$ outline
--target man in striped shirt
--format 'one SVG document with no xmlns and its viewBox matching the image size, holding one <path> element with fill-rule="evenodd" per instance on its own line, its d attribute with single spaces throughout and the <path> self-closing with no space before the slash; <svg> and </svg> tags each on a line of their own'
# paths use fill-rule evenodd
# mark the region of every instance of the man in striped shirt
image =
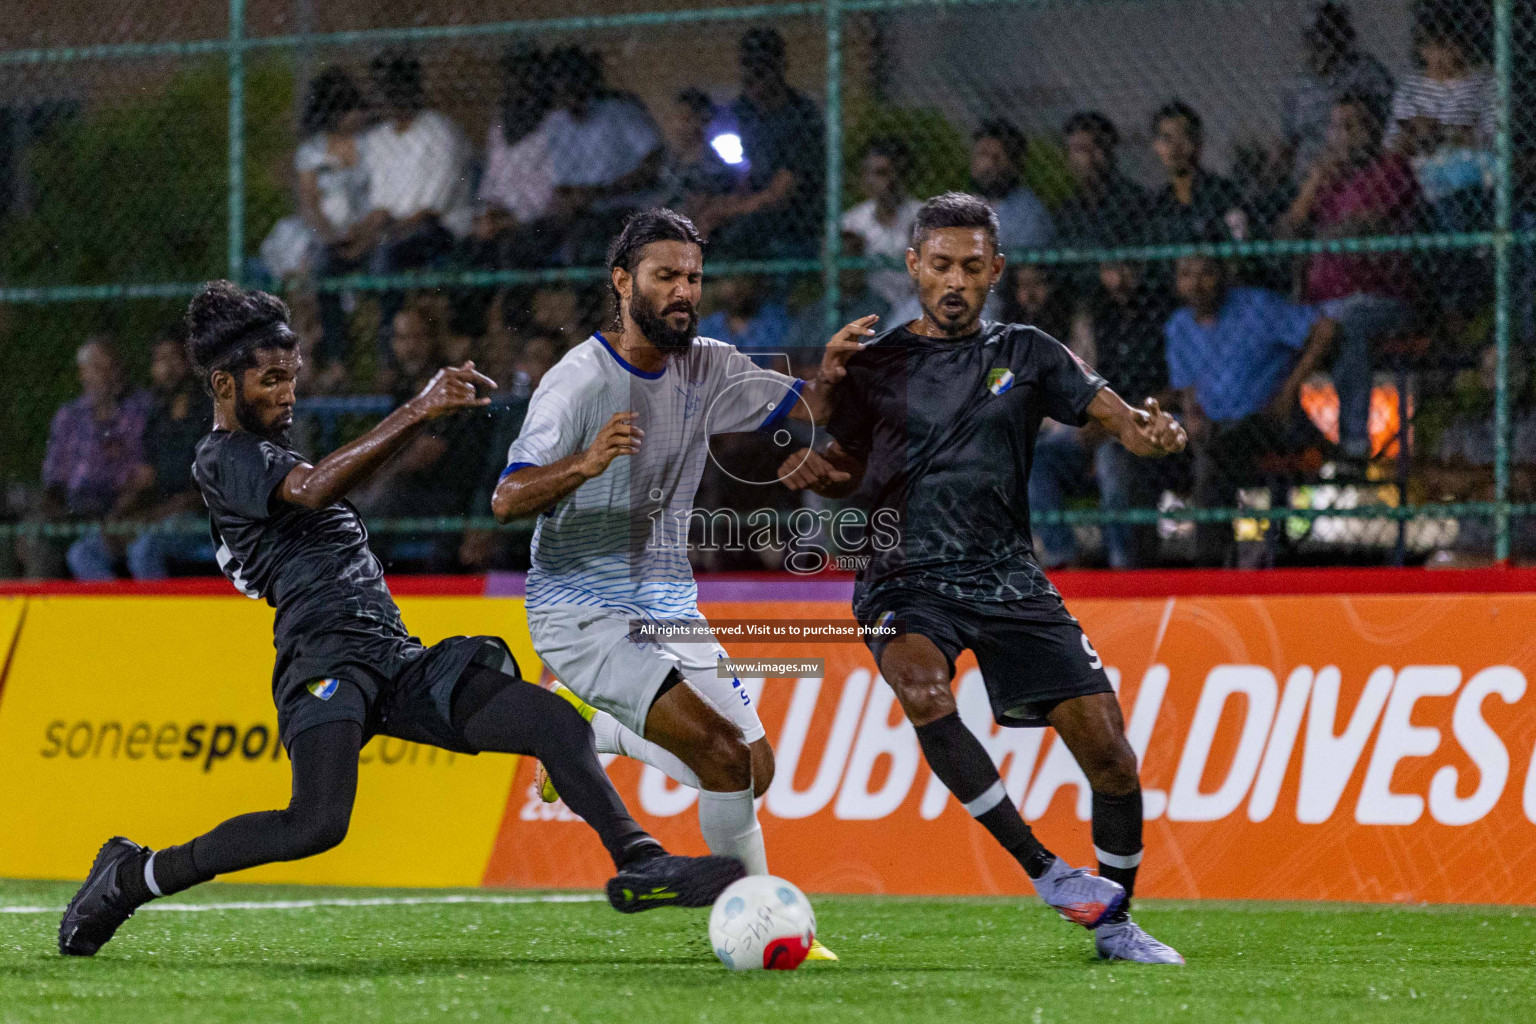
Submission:
<svg viewBox="0 0 1536 1024">
<path fill-rule="evenodd" d="M 530 631 L 536 651 L 563 685 L 597 710 L 588 710 L 600 750 L 635 757 L 698 789 L 701 832 L 712 851 L 738 856 L 752 873 L 767 873 L 766 855 L 753 803 L 773 778 L 772 752 L 747 690 L 739 679 L 719 677 L 716 661 L 726 655 L 700 614 L 686 543 L 692 508 L 714 434 L 772 430 L 787 417 L 824 423 L 830 413 L 830 393 L 849 356 L 860 349 L 875 316 L 855 321 L 832 339 L 815 380 L 804 381 L 760 367 L 729 344 L 696 335 L 703 263 L 701 237 L 689 219 L 668 209 L 651 209 L 632 217 L 610 251 L 611 284 L 618 311 L 612 334 L 597 333 L 571 351 L 541 380 L 491 505 L 503 522 L 537 514 L 527 595 Z M 685 635 L 658 633 L 658 627 L 685 630 Z"/>
</svg>

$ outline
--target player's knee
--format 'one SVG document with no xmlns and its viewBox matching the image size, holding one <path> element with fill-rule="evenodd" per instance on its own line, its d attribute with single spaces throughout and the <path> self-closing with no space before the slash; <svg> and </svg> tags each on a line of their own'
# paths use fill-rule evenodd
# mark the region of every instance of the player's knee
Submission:
<svg viewBox="0 0 1536 1024">
<path fill-rule="evenodd" d="M 888 678 L 908 718 L 916 725 L 925 725 L 957 711 L 949 680 L 943 673 L 933 670 L 921 669 L 903 672 L 896 678 Z"/>
<path fill-rule="evenodd" d="M 1122 739 L 1117 743 L 1108 743 L 1094 750 L 1081 766 L 1093 791 L 1113 796 L 1122 795 L 1136 791 L 1140 786 L 1137 760 L 1128 743 Z"/>
<path fill-rule="evenodd" d="M 305 858 L 320 854 L 339 846 L 346 838 L 349 828 L 350 808 L 329 809 L 329 808 L 300 817 L 295 826 L 294 844 L 296 848 L 293 859 Z"/>
<path fill-rule="evenodd" d="M 698 763 L 693 766 L 704 788 L 715 791 L 736 792 L 751 786 L 753 778 L 753 760 L 751 748 L 738 733 L 733 735 L 724 729 L 712 733 L 700 743 Z"/>
</svg>

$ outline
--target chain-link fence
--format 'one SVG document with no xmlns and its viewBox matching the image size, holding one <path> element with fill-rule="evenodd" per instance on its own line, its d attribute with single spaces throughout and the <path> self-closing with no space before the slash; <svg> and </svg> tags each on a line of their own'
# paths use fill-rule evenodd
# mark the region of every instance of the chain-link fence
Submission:
<svg viewBox="0 0 1536 1024">
<path fill-rule="evenodd" d="M 993 204 L 1010 262 L 986 315 L 1036 325 L 1064 341 L 1130 401 L 1154 398 L 1181 416 L 1193 439 L 1185 456 L 1138 463 L 1089 430 L 1045 425 L 1030 486 L 1038 554 L 1049 564 L 1452 563 L 1525 554 L 1536 457 L 1536 408 L 1525 354 L 1536 331 L 1536 206 L 1531 206 L 1534 0 L 835 0 L 723 8 L 692 0 L 601 0 L 574 16 L 557 4 L 283 0 L 103 5 L 82 0 L 26 12 L 0 28 L 0 322 L 7 492 L 0 573 L 151 576 L 209 565 L 185 464 L 209 412 L 175 344 L 178 312 L 203 280 L 222 276 L 284 292 L 306 351 L 299 441 L 317 456 L 366 429 L 441 364 L 471 357 L 502 385 L 490 412 L 426 436 L 356 498 L 397 569 L 517 568 L 526 561 L 527 528 L 494 529 L 487 501 L 531 391 L 552 364 L 608 316 L 604 249 L 632 209 L 669 204 L 690 214 L 710 239 L 702 333 L 804 370 L 835 327 L 870 312 L 892 326 L 924 315 L 902 262 L 917 204 L 944 189 L 970 189 Z M 782 451 L 763 436 L 723 442 L 697 503 L 793 517 L 805 503 L 771 482 Z M 719 551 L 702 542 L 696 560 L 711 568 L 778 567 L 793 550 Z M 836 547 L 825 530 L 790 531 L 802 545 Z"/>
</svg>

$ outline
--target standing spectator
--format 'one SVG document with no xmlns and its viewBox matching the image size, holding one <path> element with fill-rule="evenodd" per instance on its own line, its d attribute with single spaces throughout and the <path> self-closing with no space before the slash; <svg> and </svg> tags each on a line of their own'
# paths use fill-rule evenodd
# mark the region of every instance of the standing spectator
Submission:
<svg viewBox="0 0 1536 1024">
<path fill-rule="evenodd" d="M 426 267 L 447 254 L 456 236 L 467 235 L 473 213 L 468 201 L 467 144 L 456 126 L 444 114 L 426 109 L 421 66 L 416 57 L 388 51 L 371 62 L 373 81 L 384 101 L 386 118 L 363 135 L 360 146 L 369 181 L 370 211 L 358 225 L 343 255 L 365 259 L 368 272 L 382 275 Z M 381 355 L 388 359 L 388 327 L 404 300 L 401 291 L 381 292 Z"/>
<path fill-rule="evenodd" d="M 717 285 L 720 308 L 701 320 L 698 327 L 699 335 L 726 342 L 745 352 L 782 353 L 791 325 L 788 311 L 783 302 L 771 297 L 765 279 L 758 275 L 740 274 L 723 279 Z"/>
<path fill-rule="evenodd" d="M 998 246 L 1006 252 L 1043 247 L 1051 242 L 1053 234 L 1052 220 L 1045 206 L 1023 182 L 1023 171 L 1028 152 L 1028 138 L 1013 124 L 1004 118 L 984 121 L 973 136 L 970 158 L 970 173 L 973 190 L 987 200 L 997 215 L 999 224 Z"/>
<path fill-rule="evenodd" d="M 1229 286 L 1226 269 L 1218 259 L 1202 256 L 1181 257 L 1176 266 L 1176 291 L 1185 305 L 1170 318 L 1164 331 L 1170 386 L 1178 391 L 1194 457 L 1194 500 L 1201 507 L 1227 507 L 1238 488 L 1260 481 L 1259 459 L 1265 455 L 1291 453 L 1322 441 L 1298 405 L 1300 386 L 1326 357 L 1336 335 L 1336 325 L 1314 307 L 1296 304 L 1280 294 L 1263 289 Z M 1233 537 L 1230 524 L 1202 524 L 1197 530 L 1198 557 L 1202 564 L 1220 564 Z"/>
<path fill-rule="evenodd" d="M 739 131 L 748 172 L 744 189 L 698 226 L 708 234 L 720 229 L 715 249 L 737 256 L 755 258 L 811 257 L 818 251 L 821 237 L 825 175 L 825 127 L 821 113 L 808 97 L 791 87 L 787 80 L 786 48 L 782 35 L 773 28 L 754 28 L 743 34 L 739 44 L 742 92 L 731 108 Z"/>
<path fill-rule="evenodd" d="M 1369 97 L 1379 111 L 1390 105 L 1395 80 L 1379 60 L 1357 47 L 1356 32 L 1349 9 L 1343 3 L 1321 3 L 1303 35 L 1304 72 L 1282 98 L 1282 128 L 1294 179 L 1300 183 L 1326 147 L 1332 107 L 1338 98 L 1346 94 Z"/>
<path fill-rule="evenodd" d="M 867 286 L 892 306 L 907 300 L 915 292 L 912 280 L 904 265 L 919 202 L 908 193 L 907 181 L 911 168 L 911 154 L 905 143 L 895 137 L 882 137 L 871 142 L 861 162 L 860 181 L 866 200 L 845 212 L 840 220 L 843 236 L 856 235 L 860 238 L 859 254 L 895 260 L 900 266 L 871 272 L 867 277 Z"/>
<path fill-rule="evenodd" d="M 667 145 L 659 177 L 656 205 L 678 210 L 691 217 L 706 218 L 715 204 L 734 191 L 739 175 L 722 158 L 709 141 L 708 130 L 716 115 L 714 103 L 705 92 L 697 88 L 687 88 L 676 94 L 666 123 Z"/>
<path fill-rule="evenodd" d="M 1075 187 L 1075 193 L 1062 203 L 1054 217 L 1057 240 L 1065 245 L 1090 247 L 1135 244 L 1144 240 L 1145 232 L 1141 226 L 1145 223 L 1149 202 L 1144 190 L 1124 176 L 1117 164 L 1118 130 L 1105 114 L 1090 111 L 1077 113 L 1068 118 L 1063 128 L 1069 166 Z"/>
<path fill-rule="evenodd" d="M 42 471 L 42 492 L 39 511 L 43 520 L 79 522 L 115 518 L 134 499 L 134 485 L 142 474 L 144 430 L 152 401 L 147 391 L 129 388 L 114 342 L 104 335 L 88 339 L 75 353 L 82 395 L 59 408 L 52 421 Z M 84 536 L 69 546 L 65 559 L 74 577 L 81 579 L 111 578 L 113 561 L 122 548 L 119 539 Z M 33 577 L 58 574 L 57 549 L 40 537 L 36 542 L 23 545 L 18 552 Z"/>
<path fill-rule="evenodd" d="M 1204 168 L 1201 163 L 1203 144 L 1203 123 L 1198 113 L 1183 101 L 1175 99 L 1160 107 L 1152 118 L 1153 148 L 1167 176 L 1167 183 L 1154 200 L 1152 218 L 1154 239 L 1167 244 L 1217 238 L 1244 241 L 1251 237 L 1250 216 L 1244 208 L 1239 190 L 1231 180 Z"/>
<path fill-rule="evenodd" d="M 1170 399 L 1163 333 L 1172 306 L 1161 289 L 1150 284 L 1140 264 L 1121 261 L 1100 264 L 1097 282 L 1075 318 L 1071 347 L 1093 366 L 1130 405 L 1137 406 L 1152 397 L 1167 406 Z M 1101 510 L 1117 512 L 1153 506 L 1171 468 L 1166 462 L 1136 459 L 1114 440 L 1057 425 L 1049 435 L 1042 431 L 1029 484 L 1031 507 L 1043 510 L 1064 510 L 1067 498 L 1082 491 L 1089 478 L 1089 458 Z M 1104 547 L 1111 568 L 1141 568 L 1150 562 L 1156 547 L 1156 526 L 1113 524 L 1103 526 Z M 1077 557 L 1074 531 L 1060 525 L 1039 528 L 1043 552 L 1054 564 L 1067 564 Z"/>
<path fill-rule="evenodd" d="M 308 135 L 295 152 L 300 216 L 315 246 L 308 259 L 321 274 L 337 274 L 360 268 L 354 256 L 357 226 L 369 211 L 369 177 L 361 156 L 359 140 L 368 112 L 362 95 L 345 72 L 333 66 L 323 71 L 310 84 L 300 125 Z M 344 361 L 347 353 L 346 325 L 339 292 L 319 292 L 321 338 L 315 352 L 318 371 Z M 281 275 L 282 267 L 272 268 Z"/>
<path fill-rule="evenodd" d="M 1333 107 L 1328 143 L 1304 181 L 1297 199 L 1281 224 L 1289 237 L 1337 238 L 1406 232 L 1419 195 L 1411 166 L 1400 154 L 1383 151 L 1380 116 L 1369 97 L 1345 95 Z M 1379 340 L 1405 331 L 1410 323 L 1414 281 L 1410 257 L 1401 251 L 1370 254 L 1322 253 L 1309 258 L 1303 296 L 1339 324 L 1340 348 L 1333 374 L 1340 401 L 1341 453 L 1359 470 L 1372 454 L 1369 425 L 1372 378 L 1369 350 Z"/>
</svg>

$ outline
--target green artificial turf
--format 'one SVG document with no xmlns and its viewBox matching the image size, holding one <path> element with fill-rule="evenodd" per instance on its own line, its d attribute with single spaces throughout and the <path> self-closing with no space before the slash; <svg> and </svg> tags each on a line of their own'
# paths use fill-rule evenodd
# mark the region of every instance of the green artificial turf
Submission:
<svg viewBox="0 0 1536 1024">
<path fill-rule="evenodd" d="M 1344 905 L 1150 902 L 1138 905 L 1137 919 L 1189 958 L 1183 969 L 1096 962 L 1088 935 L 1025 900 L 816 897 L 820 936 L 844 958 L 841 964 L 812 964 L 792 973 L 731 974 L 707 949 L 705 912 L 672 909 L 622 917 L 600 902 L 501 904 L 472 903 L 140 912 L 94 960 L 63 959 L 55 952 L 57 913 L 0 912 L 0 1021 L 143 1022 L 444 1020 L 537 1022 L 864 1021 L 1052 1022 L 1057 1021 L 1536 1021 L 1536 911 L 1485 907 L 1419 908 Z M 451 892 L 209 885 L 173 899 L 178 903 L 441 898 Z M 0 908 L 63 906 L 73 885 L 0 881 Z M 476 891 L 469 898 L 512 895 Z"/>
</svg>

